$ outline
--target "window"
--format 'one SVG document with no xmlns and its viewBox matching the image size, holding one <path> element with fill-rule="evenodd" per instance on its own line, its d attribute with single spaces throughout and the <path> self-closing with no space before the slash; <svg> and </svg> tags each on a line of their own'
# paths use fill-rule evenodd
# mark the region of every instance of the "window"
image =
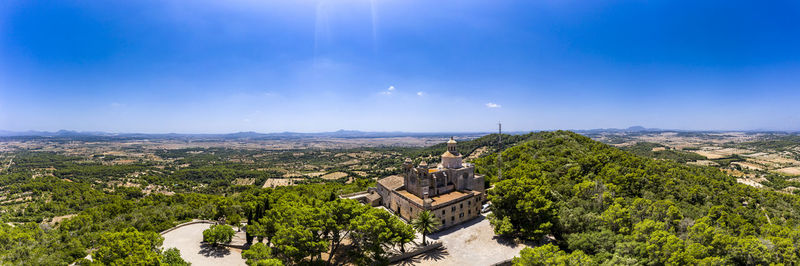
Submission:
<svg viewBox="0 0 800 266">
<path fill-rule="evenodd" d="M 471 215 L 471 210 L 468 210 L 468 215 Z"/>
<path fill-rule="evenodd" d="M 445 210 L 442 210 L 441 213 L 442 216 L 446 215 L 445 214 Z"/>
<path fill-rule="evenodd" d="M 463 218 L 464 214 L 463 212 L 459 214 L 459 218 Z"/>
<path fill-rule="evenodd" d="M 461 203 L 459 207 L 459 209 L 463 209 L 463 203 Z"/>
<path fill-rule="evenodd" d="M 455 212 L 456 208 L 457 207 L 453 206 L 452 205 L 451 212 Z"/>
<path fill-rule="evenodd" d="M 468 201 L 468 206 L 471 206 L 471 201 Z"/>
<path fill-rule="evenodd" d="M 454 216 L 451 216 L 451 221 L 454 221 Z"/>
</svg>

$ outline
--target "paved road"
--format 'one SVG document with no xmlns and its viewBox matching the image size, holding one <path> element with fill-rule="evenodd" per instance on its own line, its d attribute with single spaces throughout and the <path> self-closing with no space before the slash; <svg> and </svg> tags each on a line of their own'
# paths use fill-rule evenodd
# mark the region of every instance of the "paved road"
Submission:
<svg viewBox="0 0 800 266">
<path fill-rule="evenodd" d="M 430 239 L 443 242 L 445 250 L 437 250 L 416 256 L 400 263 L 402 265 L 456 265 L 460 266 L 471 265 L 489 265 L 519 256 L 519 252 L 527 245 L 522 244 L 518 244 L 498 238 L 494 235 L 493 230 L 488 220 L 482 216 L 459 226 L 429 236 Z"/>
<path fill-rule="evenodd" d="M 202 231 L 207 229 L 212 225 L 201 223 L 199 224 L 193 224 L 182 227 L 167 233 L 163 235 L 164 239 L 163 245 L 164 249 L 175 247 L 181 251 L 181 257 L 188 262 L 192 263 L 193 266 L 209 266 L 232 265 L 246 265 L 244 260 L 241 257 L 241 250 L 232 248 L 223 248 L 225 247 L 213 248 L 210 246 L 201 244 L 202 240 Z M 243 232 L 239 232 L 233 242 L 237 242 L 243 238 Z"/>
</svg>

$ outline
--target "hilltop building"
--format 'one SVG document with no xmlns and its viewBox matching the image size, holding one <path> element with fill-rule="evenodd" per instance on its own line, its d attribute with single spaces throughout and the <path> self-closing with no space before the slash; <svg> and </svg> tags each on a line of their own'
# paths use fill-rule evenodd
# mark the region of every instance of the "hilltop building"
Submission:
<svg viewBox="0 0 800 266">
<path fill-rule="evenodd" d="M 479 216 L 482 202 L 485 197 L 484 176 L 474 174 L 474 165 L 467 163 L 463 163 L 461 154 L 456 149 L 456 142 L 452 137 L 447 143 L 447 149 L 441 156 L 441 163 L 434 167 L 430 167 L 424 161 L 414 168 L 411 159 L 407 159 L 403 165 L 403 174 L 386 177 L 377 181 L 377 197 L 373 199 L 374 205 L 382 205 L 408 221 L 415 219 L 420 211 L 428 210 L 442 221 L 442 226 L 438 229 L 443 229 L 469 220 Z"/>
</svg>

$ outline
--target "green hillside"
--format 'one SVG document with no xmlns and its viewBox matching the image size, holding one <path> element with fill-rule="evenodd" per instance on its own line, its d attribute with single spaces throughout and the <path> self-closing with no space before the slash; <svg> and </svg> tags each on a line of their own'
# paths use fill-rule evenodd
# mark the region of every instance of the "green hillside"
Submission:
<svg viewBox="0 0 800 266">
<path fill-rule="evenodd" d="M 552 244 L 524 250 L 515 263 L 534 266 L 543 262 L 621 265 L 709 264 L 720 265 L 766 265 L 772 263 L 794 264 L 800 257 L 800 197 L 757 189 L 736 183 L 734 179 L 711 167 L 689 166 L 672 161 L 643 158 L 567 131 L 534 133 L 523 142 L 502 152 L 504 179 L 488 192 L 494 211 L 490 218 L 496 233 L 527 240 L 540 241 L 553 238 Z M 489 174 L 494 170 L 494 154 L 477 160 L 478 168 Z"/>
<path fill-rule="evenodd" d="M 393 173 L 406 157 L 437 162 L 445 144 L 422 148 L 363 148 L 352 150 L 294 151 L 276 152 L 224 149 L 175 150 L 159 152 L 162 157 L 175 159 L 169 162 L 138 161 L 127 165 L 112 165 L 99 158 L 40 152 L 21 152 L 7 155 L 15 163 L 0 175 L 0 265 L 67 265 L 74 262 L 89 264 L 81 259 L 90 254 L 102 262 L 111 263 L 119 259 L 144 262 L 158 260 L 165 263 L 175 258 L 174 251 L 160 249 L 160 238 L 153 234 L 192 219 L 220 220 L 230 224 L 252 221 L 250 239 L 262 239 L 273 245 L 257 257 L 267 256 L 287 264 L 327 264 L 320 254 L 333 251 L 331 262 L 369 265 L 385 262 L 384 246 L 401 247 L 411 239 L 408 228 L 396 218 L 349 201 L 334 200 L 336 195 L 360 191 L 374 185 L 372 177 Z M 621 150 L 572 132 L 560 131 L 503 136 L 503 180 L 497 181 L 497 134 L 458 143 L 460 152 L 466 156 L 482 151 L 481 156 L 472 160 L 478 173 L 486 174 L 493 208 L 490 220 L 498 234 L 531 242 L 538 247 L 522 251 L 516 264 L 629 265 L 767 265 L 772 263 L 792 265 L 800 259 L 800 197 L 744 186 L 716 168 L 693 166 L 678 163 L 683 156 L 655 159 L 640 156 L 653 150 L 651 144 L 637 145 L 633 151 Z M 305 163 L 315 166 L 351 160 L 346 154 L 366 151 L 377 154 L 360 163 L 372 165 L 369 175 L 347 183 L 343 180 L 309 180 L 292 187 L 262 188 L 263 179 L 282 174 L 271 169 Z M 131 245 L 130 240 L 139 243 L 139 256 L 124 256 L 108 251 Z M 145 193 L 146 185 L 157 185 L 174 190 L 175 194 Z M 239 177 L 256 180 L 253 185 L 236 185 L 231 182 Z M 343 165 L 332 165 L 334 171 L 348 171 Z M 59 222 L 50 220 L 58 215 L 65 219 Z M 122 180 L 136 185 L 122 187 Z"/>
</svg>

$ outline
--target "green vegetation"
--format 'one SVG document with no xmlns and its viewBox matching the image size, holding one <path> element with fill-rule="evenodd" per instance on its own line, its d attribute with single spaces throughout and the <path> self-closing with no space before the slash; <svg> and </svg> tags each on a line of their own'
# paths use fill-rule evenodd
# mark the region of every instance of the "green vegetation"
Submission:
<svg viewBox="0 0 800 266">
<path fill-rule="evenodd" d="M 716 163 L 721 167 L 727 167 L 731 166 L 731 163 L 736 162 L 743 162 L 747 160 L 741 156 L 737 154 L 736 154 L 729 156 L 711 160 Z"/>
<path fill-rule="evenodd" d="M 790 178 L 786 176 L 775 174 L 770 173 L 765 175 L 767 182 L 762 182 L 762 184 L 775 190 L 782 190 L 791 187 L 800 188 L 800 179 L 796 178 Z M 800 190 L 795 190 L 794 193 L 799 193 Z"/>
<path fill-rule="evenodd" d="M 799 147 L 800 147 L 800 135 L 794 134 L 796 135 L 771 135 L 762 140 L 760 140 L 742 143 L 738 146 L 759 150 L 764 150 L 764 149 L 776 151 L 792 151 Z"/>
<path fill-rule="evenodd" d="M 427 245 L 426 235 L 431 233 L 437 229 L 441 224 L 438 218 L 436 218 L 430 211 L 426 210 L 419 213 L 417 217 L 411 221 L 412 227 L 423 236 L 423 245 Z"/>
<path fill-rule="evenodd" d="M 248 243 L 256 242 L 255 246 L 263 241 L 272 247 L 270 252 L 272 257 L 287 264 L 318 263 L 342 263 L 371 264 L 384 261 L 385 248 L 405 245 L 414 239 L 413 229 L 386 211 L 365 206 L 353 200 L 331 198 L 331 194 L 340 194 L 334 185 L 311 184 L 277 189 L 255 189 L 246 191 L 229 201 L 225 201 L 218 205 L 218 218 L 231 217 L 231 209 L 235 213 L 242 213 L 251 223 L 246 229 Z M 341 250 L 346 239 L 350 243 L 345 250 Z M 321 258 L 323 253 L 332 254 L 326 259 Z M 260 262 L 264 258 L 258 257 L 253 263 Z M 254 251 L 262 255 L 266 253 L 261 251 Z"/>
<path fill-rule="evenodd" d="M 483 147 L 487 149 L 486 154 L 498 152 L 497 147 L 498 134 L 489 134 L 476 139 L 458 142 L 457 150 L 464 156 L 470 155 L 478 149 Z M 422 157 L 429 163 L 438 162 L 440 154 L 447 149 L 447 143 L 441 143 L 429 147 L 421 148 L 411 148 L 399 149 L 405 157 L 414 159 L 416 164 Z M 502 146 L 505 148 L 509 147 L 526 140 L 532 136 L 532 134 L 512 135 L 502 134 Z"/>
<path fill-rule="evenodd" d="M 167 265 L 172 266 L 190 266 L 191 264 L 182 259 L 180 255 L 180 251 L 176 248 L 172 248 L 165 250 L 162 254 L 163 258 L 160 263 Z"/>
<path fill-rule="evenodd" d="M 494 212 L 490 218 L 496 232 L 521 239 L 537 241 L 552 238 L 554 244 L 524 250 L 514 263 L 520 265 L 558 264 L 655 265 L 677 264 L 682 265 L 703 264 L 764 265 L 772 263 L 792 264 L 798 261 L 800 252 L 800 197 L 758 189 L 736 183 L 733 178 L 712 167 L 689 166 L 668 160 L 656 160 L 639 157 L 571 132 L 557 131 L 536 133 L 527 141 L 504 151 L 504 179 L 488 192 Z M 480 168 L 491 168 L 495 162 L 488 156 L 476 162 Z"/>
<path fill-rule="evenodd" d="M 0 245 L 0 265 L 130 264 L 128 263 L 186 265 L 177 249 L 162 249 L 159 232 L 193 219 L 215 220 L 221 223 L 208 232 L 208 243 L 225 243 L 234 230 L 229 225 L 242 229 L 251 248 L 241 254 L 249 265 L 338 264 L 368 265 L 385 263 L 387 249 L 403 249 L 414 240 L 414 228 L 426 237 L 437 221 L 420 216 L 409 226 L 389 213 L 336 197 L 374 186 L 374 178 L 397 173 L 405 157 L 435 162 L 445 146 L 441 144 L 423 148 L 366 148 L 347 150 L 319 150 L 311 149 L 280 151 L 223 148 L 151 149 L 133 146 L 116 153 L 92 151 L 87 154 L 31 151 L 3 152 L 0 156 Z M 712 167 L 689 166 L 679 163 L 705 158 L 685 151 L 655 149 L 659 144 L 642 143 L 620 150 L 570 132 L 559 131 L 503 136 L 503 151 L 496 149 L 497 134 L 458 143 L 462 155 L 482 154 L 471 161 L 495 188 L 488 192 L 494 208 L 490 220 L 497 234 L 525 240 L 548 241 L 552 243 L 523 251 L 513 263 L 521 265 L 555 264 L 610 265 L 720 264 L 749 265 L 776 263 L 793 264 L 800 255 L 800 196 L 757 189 L 735 183 L 735 179 Z M 797 149 L 796 140 L 775 137 L 764 143 L 725 144 L 737 148 L 754 145 L 789 151 Z M 765 173 L 766 185 L 776 190 L 800 186 L 795 178 Z M 266 180 L 297 174 L 296 186 L 261 188 Z M 713 160 L 724 167 L 747 158 L 735 156 Z M 504 180 L 497 181 L 497 155 L 502 151 Z M 318 174 L 344 172 L 348 177 L 324 181 Z M 95 262 L 83 259 L 91 254 Z"/>
<path fill-rule="evenodd" d="M 251 170 L 241 169 L 237 166 L 199 167 L 194 172 L 162 169 L 154 166 L 106 165 L 94 161 L 48 153 L 24 152 L 15 155 L 14 163 L 10 169 L 0 174 L 0 254 L 0 265 L 66 265 L 74 262 L 92 264 L 83 258 L 91 253 L 95 263 L 114 264 L 127 264 L 134 261 L 149 264 L 156 262 L 171 265 L 182 265 L 178 250 L 160 251 L 161 237 L 156 233 L 192 219 L 217 219 L 229 224 L 240 224 L 254 212 L 252 199 L 275 195 L 273 207 L 281 207 L 279 198 L 284 196 L 307 200 L 309 204 L 316 204 L 335 195 L 360 191 L 373 184 L 366 180 L 358 180 L 349 185 L 338 182 L 318 183 L 272 189 L 261 189 L 255 186 L 237 186 L 215 180 L 237 178 Z M 149 178 L 158 179 L 169 188 L 177 190 L 185 189 L 200 191 L 170 195 L 144 192 L 144 184 L 120 185 L 137 176 L 147 183 Z M 306 236 L 304 232 L 285 230 L 284 223 L 276 223 L 274 239 L 291 243 L 302 243 L 290 239 L 296 235 L 289 234 L 300 232 L 299 238 Z M 274 256 L 290 262 L 293 246 L 286 244 Z M 120 245 L 129 246 L 136 255 L 123 258 L 115 253 Z M 321 233 L 312 246 L 328 240 Z M 58 222 L 50 220 L 58 216 L 66 216 L 63 221 Z M 211 242 L 224 244 L 226 237 L 222 237 Z M 201 177 L 209 173 L 218 173 L 207 180 Z M 271 259 L 258 264 L 270 264 Z M 228 193 L 236 193 L 232 196 L 223 196 Z M 317 208 L 316 213 L 324 213 Z"/>
<path fill-rule="evenodd" d="M 668 147 L 660 144 L 647 142 L 638 142 L 634 145 L 621 148 L 636 155 L 644 157 L 660 159 L 671 160 L 682 163 L 700 160 L 706 160 L 706 157 L 695 153 L 671 149 Z"/>
<path fill-rule="evenodd" d="M 231 242 L 233 236 L 234 236 L 235 232 L 230 226 L 226 225 L 220 225 L 213 225 L 208 229 L 203 231 L 203 241 L 211 244 L 214 246 L 221 244 L 226 244 Z"/>
<path fill-rule="evenodd" d="M 272 257 L 272 253 L 269 247 L 263 243 L 256 243 L 246 250 L 242 251 L 242 258 L 246 259 L 246 263 L 250 266 L 261 265 L 284 265 L 281 261 Z"/>
<path fill-rule="evenodd" d="M 595 265 L 597 264 L 592 257 L 587 255 L 580 250 L 576 250 L 569 254 L 552 244 L 546 244 L 546 245 L 530 248 L 526 248 L 522 250 L 519 257 L 515 257 L 512 261 L 513 265 L 522 266 L 538 266 L 561 265 Z"/>
<path fill-rule="evenodd" d="M 174 251 L 160 251 L 161 237 L 156 233 L 191 219 L 214 219 L 231 223 L 240 217 L 246 217 L 253 222 L 247 233 L 250 240 L 265 239 L 274 246 L 273 257 L 265 260 L 256 260 L 255 265 L 274 265 L 276 260 L 292 264 L 301 263 L 310 257 L 312 261 L 320 261 L 321 253 L 331 251 L 330 247 L 339 248 L 346 237 L 353 242 L 346 251 L 334 250 L 334 261 L 357 261 L 363 264 L 383 260 L 384 248 L 413 241 L 413 229 L 387 212 L 366 207 L 352 200 L 336 199 L 328 202 L 330 195 L 349 193 L 365 189 L 369 183 L 342 185 L 334 182 L 326 184 L 310 184 L 272 189 L 251 188 L 229 197 L 193 193 L 172 195 L 129 193 L 125 189 L 114 192 L 105 192 L 94 190 L 87 186 L 77 187 L 92 196 L 77 201 L 73 210 L 78 214 L 50 228 L 33 222 L 13 225 L 0 224 L 0 257 L 5 264 L 50 265 L 64 265 L 78 261 L 90 253 L 103 264 L 136 262 L 174 261 Z M 217 225 L 203 234 L 206 242 L 213 243 L 227 243 L 235 231 L 227 225 Z M 76 183 L 53 179 L 47 187 L 56 191 L 69 188 Z M 122 257 L 117 252 L 136 253 L 136 256 Z M 119 249 L 123 245 L 133 250 Z"/>
<path fill-rule="evenodd" d="M 192 218 L 210 218 L 213 207 L 206 202 L 213 202 L 215 196 L 194 194 L 170 196 L 154 195 L 132 199 L 127 199 L 115 193 L 108 194 L 100 192 L 95 198 L 88 197 L 81 200 L 83 206 L 75 207 L 82 210 L 75 216 L 52 227 L 47 224 L 38 224 L 31 222 L 12 226 L 5 224 L 0 225 L 0 239 L 9 239 L 9 241 L 0 241 L 0 257 L 5 264 L 50 265 L 65 265 L 84 257 L 93 249 L 116 245 L 114 241 L 134 241 L 127 238 L 137 238 L 142 234 L 151 239 L 152 234 L 166 229 Z M 160 246 L 160 240 L 147 240 L 154 245 L 140 244 L 144 246 Z M 153 254 L 141 251 L 144 255 L 151 254 L 144 258 L 154 258 Z M 54 184 L 70 182 L 60 181 L 53 181 Z"/>
<path fill-rule="evenodd" d="M 162 252 L 160 248 L 164 238 L 153 232 L 140 232 L 133 228 L 129 228 L 121 232 L 111 232 L 103 233 L 99 240 L 98 249 L 93 255 L 94 262 L 109 265 L 157 265 L 161 264 L 172 265 L 190 265 L 181 258 L 178 250 L 173 248 Z"/>
<path fill-rule="evenodd" d="M 370 208 L 364 213 L 354 218 L 351 222 L 351 228 L 350 239 L 352 242 L 356 256 L 349 258 L 355 263 L 360 265 L 373 264 L 386 264 L 384 256 L 386 250 L 385 247 L 392 247 L 398 245 L 403 245 L 415 239 L 414 232 L 411 227 L 388 212 L 378 209 Z"/>
</svg>

